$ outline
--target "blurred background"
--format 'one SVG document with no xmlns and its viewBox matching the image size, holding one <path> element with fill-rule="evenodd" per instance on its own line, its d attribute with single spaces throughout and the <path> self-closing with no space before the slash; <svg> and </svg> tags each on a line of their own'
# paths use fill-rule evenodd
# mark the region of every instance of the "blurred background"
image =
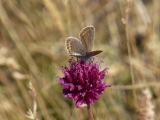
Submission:
<svg viewBox="0 0 160 120">
<path fill-rule="evenodd" d="M 160 0 L 91 0 L 36 0 L 0 0 L 0 114 L 1 120 L 30 120 L 26 116 L 29 109 L 32 111 L 35 117 L 34 120 L 87 120 L 87 112 L 86 108 L 76 108 L 72 100 L 64 97 L 62 93 L 62 88 L 57 80 L 58 76 L 62 77 L 61 66 L 68 66 L 68 61 L 70 57 L 65 47 L 65 39 L 70 36 L 79 37 L 80 30 L 88 25 L 93 25 L 95 28 L 95 40 L 93 50 L 103 50 L 103 52 L 97 56 L 104 62 L 101 65 L 101 69 L 108 67 L 109 71 L 106 75 L 105 80 L 107 84 L 112 84 L 113 86 L 105 91 L 100 100 L 96 101 L 92 108 L 95 120 L 160 120 L 160 95 L 160 33 Z M 27 114 L 31 117 L 32 115 Z"/>
</svg>

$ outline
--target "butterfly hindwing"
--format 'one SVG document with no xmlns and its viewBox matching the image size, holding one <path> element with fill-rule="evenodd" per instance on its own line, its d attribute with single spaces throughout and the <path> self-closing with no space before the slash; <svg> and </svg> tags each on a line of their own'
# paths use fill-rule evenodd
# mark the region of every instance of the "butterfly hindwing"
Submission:
<svg viewBox="0 0 160 120">
<path fill-rule="evenodd" d="M 77 56 L 81 57 L 79 56 L 85 56 L 86 55 L 86 51 L 83 45 L 82 44 L 77 38 L 73 37 L 69 37 L 66 39 L 66 43 L 67 49 L 71 55 L 79 57 Z"/>
<path fill-rule="evenodd" d="M 83 28 L 80 33 L 80 35 L 79 33 L 80 39 L 83 45 L 86 50 L 86 52 L 91 52 L 93 46 L 94 40 L 95 28 L 92 26 L 88 26 L 84 28 Z"/>
</svg>

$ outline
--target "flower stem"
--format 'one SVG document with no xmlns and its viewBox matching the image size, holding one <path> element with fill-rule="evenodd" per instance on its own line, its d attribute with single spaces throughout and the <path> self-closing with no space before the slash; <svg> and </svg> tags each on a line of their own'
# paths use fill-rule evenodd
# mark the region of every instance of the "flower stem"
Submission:
<svg viewBox="0 0 160 120">
<path fill-rule="evenodd" d="M 87 107 L 89 118 L 89 120 L 94 120 L 93 115 L 90 104 L 87 106 Z"/>
</svg>

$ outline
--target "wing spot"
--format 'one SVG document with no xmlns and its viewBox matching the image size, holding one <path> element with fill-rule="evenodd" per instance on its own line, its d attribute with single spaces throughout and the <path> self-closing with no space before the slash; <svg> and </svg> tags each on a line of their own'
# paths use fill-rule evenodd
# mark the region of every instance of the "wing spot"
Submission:
<svg viewBox="0 0 160 120">
<path fill-rule="evenodd" d="M 68 43 L 66 44 L 68 44 L 67 48 L 71 54 L 71 42 L 73 41 L 68 41 Z"/>
</svg>

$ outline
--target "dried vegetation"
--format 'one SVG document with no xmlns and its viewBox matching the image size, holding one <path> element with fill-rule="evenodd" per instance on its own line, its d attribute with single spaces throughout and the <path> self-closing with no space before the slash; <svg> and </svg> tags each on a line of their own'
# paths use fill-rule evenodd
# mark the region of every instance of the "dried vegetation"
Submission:
<svg viewBox="0 0 160 120">
<path fill-rule="evenodd" d="M 94 49 L 103 50 L 103 52 L 98 56 L 104 61 L 103 65 L 109 67 L 109 72 L 105 78 L 106 82 L 113 85 L 113 87 L 107 90 L 105 94 L 101 95 L 101 100 L 95 102 L 94 106 L 92 106 L 94 116 L 96 120 L 159 120 L 160 116 L 160 95 L 160 34 L 160 0 L 102 0 L 93 0 L 92 2 L 87 0 L 0 0 L 0 107 L 0 115 L 2 120 L 17 120 L 28 119 L 26 115 L 32 119 L 37 120 L 41 119 L 42 120 L 83 120 L 87 118 L 87 112 L 85 108 L 79 109 L 75 108 L 75 107 L 71 100 L 64 98 L 61 92 L 62 89 L 57 81 L 57 76 L 62 76 L 61 69 L 61 65 L 67 65 L 70 57 L 65 48 L 64 44 L 67 37 L 72 36 L 78 37 L 79 30 L 88 25 L 93 25 L 96 29 Z"/>
</svg>

